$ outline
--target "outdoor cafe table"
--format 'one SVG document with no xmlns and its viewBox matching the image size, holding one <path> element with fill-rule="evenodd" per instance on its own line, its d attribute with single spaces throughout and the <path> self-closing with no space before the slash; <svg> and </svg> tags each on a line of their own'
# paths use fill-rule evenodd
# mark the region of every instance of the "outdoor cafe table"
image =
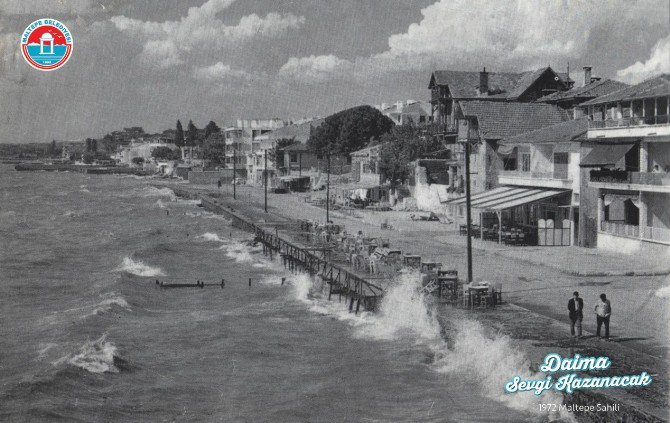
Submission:
<svg viewBox="0 0 670 423">
<path fill-rule="evenodd" d="M 479 298 L 483 294 L 489 291 L 489 285 L 475 285 L 468 287 L 468 294 L 467 299 L 469 307 L 473 308 L 475 304 L 475 300 Z"/>
</svg>

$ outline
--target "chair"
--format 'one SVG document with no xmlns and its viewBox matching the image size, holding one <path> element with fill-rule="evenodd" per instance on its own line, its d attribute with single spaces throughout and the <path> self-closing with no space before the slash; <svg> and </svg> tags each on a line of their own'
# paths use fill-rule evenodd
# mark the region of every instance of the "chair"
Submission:
<svg viewBox="0 0 670 423">
<path fill-rule="evenodd" d="M 493 304 L 497 305 L 502 304 L 502 284 L 503 283 L 497 282 L 493 284 L 493 290 L 492 294 L 493 300 Z"/>
<path fill-rule="evenodd" d="M 487 308 L 491 302 L 491 298 L 490 291 L 487 291 L 479 293 L 478 300 L 478 306 L 482 308 Z"/>
</svg>

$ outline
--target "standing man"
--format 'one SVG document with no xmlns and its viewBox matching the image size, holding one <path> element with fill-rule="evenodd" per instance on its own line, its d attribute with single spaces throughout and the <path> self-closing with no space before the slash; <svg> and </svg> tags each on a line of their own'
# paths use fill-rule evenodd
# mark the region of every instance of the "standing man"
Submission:
<svg viewBox="0 0 670 423">
<path fill-rule="evenodd" d="M 597 320 L 597 336 L 601 338 L 601 327 L 604 323 L 605 329 L 605 339 L 609 340 L 609 327 L 611 311 L 611 303 L 603 292 L 600 296 L 600 301 L 596 304 L 595 309 Z"/>
<path fill-rule="evenodd" d="M 569 300 L 568 304 L 569 316 L 571 323 L 570 331 L 572 336 L 579 338 L 582 336 L 583 305 L 583 299 L 579 297 L 579 294 L 576 290 L 573 294 L 573 297 Z M 575 336 L 575 325 L 577 328 L 577 333 Z"/>
</svg>

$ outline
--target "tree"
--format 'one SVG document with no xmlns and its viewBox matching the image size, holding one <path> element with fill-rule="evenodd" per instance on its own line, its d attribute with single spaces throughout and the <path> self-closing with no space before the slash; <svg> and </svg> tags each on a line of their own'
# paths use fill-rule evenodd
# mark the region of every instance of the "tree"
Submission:
<svg viewBox="0 0 670 423">
<path fill-rule="evenodd" d="M 185 145 L 184 136 L 184 132 L 180 120 L 177 121 L 175 137 L 174 142 L 177 147 L 182 147 Z"/>
<path fill-rule="evenodd" d="M 203 153 L 203 158 L 213 165 L 225 165 L 225 155 L 226 149 L 225 140 L 222 133 L 219 131 L 211 134 L 203 143 L 202 151 Z"/>
<path fill-rule="evenodd" d="M 178 150 L 174 150 L 168 147 L 164 146 L 156 147 L 152 152 L 152 157 L 153 157 L 159 160 L 177 160 L 181 158 L 181 154 Z"/>
<path fill-rule="evenodd" d="M 92 152 L 87 150 L 87 151 L 82 154 L 82 161 L 86 164 L 91 164 L 95 161 L 96 157 L 95 158 L 95 153 Z"/>
<path fill-rule="evenodd" d="M 377 110 L 369 106 L 359 106 L 339 112 L 327 117 L 321 125 L 312 130 L 307 144 L 310 149 L 318 154 L 347 154 L 365 147 L 373 140 L 377 140 L 384 134 L 389 132 L 394 126 L 394 122 Z"/>
<path fill-rule="evenodd" d="M 404 183 L 410 175 L 409 164 L 413 161 L 427 154 L 440 148 L 439 142 L 435 141 L 435 137 L 427 136 L 421 132 L 420 128 L 410 123 L 400 126 L 395 127 L 391 132 L 382 136 L 380 141 L 382 145 L 380 149 L 379 165 L 379 171 L 389 183 L 393 186 Z"/>
<path fill-rule="evenodd" d="M 196 145 L 197 137 L 198 139 L 198 131 L 195 125 L 193 124 L 192 120 L 189 120 L 189 123 L 187 127 L 186 140 L 186 146 L 192 147 Z"/>
<path fill-rule="evenodd" d="M 380 150 L 378 166 L 379 173 L 394 187 L 399 184 L 403 184 L 409 177 L 409 167 L 410 159 L 409 150 L 400 142 L 395 139 L 394 140 L 383 144 Z"/>
<path fill-rule="evenodd" d="M 204 139 L 207 140 L 212 134 L 221 132 L 221 130 L 217 125 L 215 122 L 211 121 L 206 125 L 205 130 Z"/>
</svg>

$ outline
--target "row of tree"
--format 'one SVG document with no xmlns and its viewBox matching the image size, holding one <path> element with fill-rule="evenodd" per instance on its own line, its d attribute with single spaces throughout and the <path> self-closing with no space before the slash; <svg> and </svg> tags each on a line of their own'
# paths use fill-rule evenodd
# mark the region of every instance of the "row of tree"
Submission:
<svg viewBox="0 0 670 423">
<path fill-rule="evenodd" d="M 176 130 L 174 140 L 175 145 L 178 147 L 190 147 L 201 146 L 209 139 L 217 134 L 221 134 L 221 130 L 215 122 L 211 121 L 207 124 L 203 131 L 200 131 L 193 123 L 190 119 L 185 133 L 179 119 L 176 125 Z"/>
</svg>

